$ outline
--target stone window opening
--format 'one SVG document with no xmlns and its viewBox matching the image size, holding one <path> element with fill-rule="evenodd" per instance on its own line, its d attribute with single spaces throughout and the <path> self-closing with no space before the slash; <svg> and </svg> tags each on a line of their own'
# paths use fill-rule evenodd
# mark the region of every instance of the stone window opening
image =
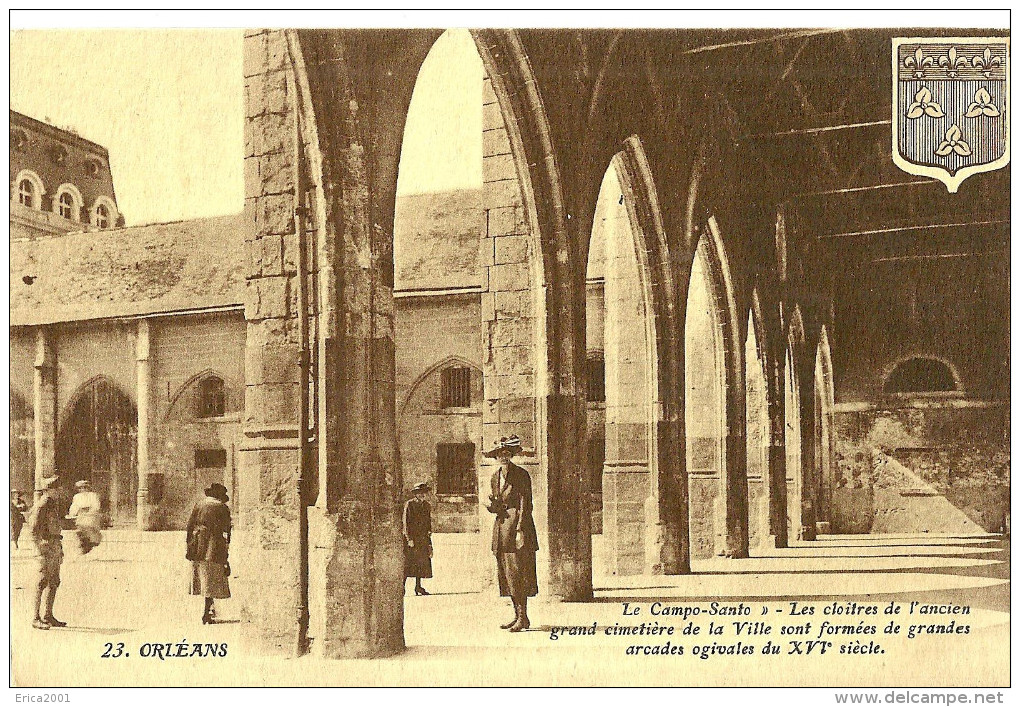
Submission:
<svg viewBox="0 0 1020 707">
<path fill-rule="evenodd" d="M 898 363 L 886 379 L 884 385 L 884 393 L 889 394 L 909 394 L 952 393 L 959 390 L 955 375 L 950 367 L 945 363 L 934 358 L 914 357 Z"/>
<path fill-rule="evenodd" d="M 204 419 L 209 418 L 222 417 L 225 413 L 225 404 L 224 383 L 223 379 L 217 376 L 210 376 L 199 382 L 198 393 L 196 397 L 196 417 Z"/>
<path fill-rule="evenodd" d="M 12 181 L 11 184 L 16 187 L 11 197 L 12 203 L 16 197 L 17 203 L 25 207 L 38 210 L 42 208 L 42 201 L 45 190 L 41 178 L 31 170 L 26 169 L 20 171 Z"/>
<path fill-rule="evenodd" d="M 34 201 L 35 191 L 34 186 L 31 181 L 27 179 L 23 179 L 19 184 L 18 191 L 18 195 L 19 203 L 27 207 L 32 208 L 34 207 Z"/>
<path fill-rule="evenodd" d="M 471 406 L 471 369 L 463 366 L 453 366 L 443 370 L 441 377 L 441 399 L 440 403 L 442 408 L 463 408 Z"/>
<path fill-rule="evenodd" d="M 72 219 L 74 211 L 74 203 L 73 196 L 69 193 L 66 192 L 60 195 L 58 208 L 60 216 L 66 219 Z"/>
<path fill-rule="evenodd" d="M 81 216 L 83 201 L 81 194 L 74 185 L 64 183 L 55 192 L 56 196 L 53 203 L 53 210 L 56 214 L 65 219 L 76 222 L 81 221 Z"/>
<path fill-rule="evenodd" d="M 223 469 L 227 466 L 226 450 L 221 448 L 215 449 L 196 449 L 194 453 L 194 464 L 196 469 Z"/>
<path fill-rule="evenodd" d="M 604 403 L 606 400 L 605 377 L 605 358 L 603 352 L 590 352 L 587 357 L 586 362 L 586 395 L 588 403 Z"/>
<path fill-rule="evenodd" d="M 441 443 L 437 445 L 437 472 L 436 493 L 440 495 L 463 496 L 477 496 L 477 479 L 475 467 L 475 443 Z"/>
<path fill-rule="evenodd" d="M 110 222 L 109 211 L 103 203 L 97 206 L 95 213 L 95 226 L 100 229 L 105 229 L 109 227 Z"/>
</svg>

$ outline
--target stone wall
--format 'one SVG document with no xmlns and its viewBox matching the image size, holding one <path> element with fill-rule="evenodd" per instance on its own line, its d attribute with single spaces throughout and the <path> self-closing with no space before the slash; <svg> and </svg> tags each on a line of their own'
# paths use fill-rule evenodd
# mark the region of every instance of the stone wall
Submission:
<svg viewBox="0 0 1020 707">
<path fill-rule="evenodd" d="M 1007 406 L 954 401 L 925 406 L 847 410 L 847 406 L 836 407 L 836 473 L 833 504 L 852 508 L 834 516 L 833 532 L 928 532 L 935 533 L 998 532 L 1009 509 L 1010 468 L 1009 445 L 1009 415 Z"/>
</svg>

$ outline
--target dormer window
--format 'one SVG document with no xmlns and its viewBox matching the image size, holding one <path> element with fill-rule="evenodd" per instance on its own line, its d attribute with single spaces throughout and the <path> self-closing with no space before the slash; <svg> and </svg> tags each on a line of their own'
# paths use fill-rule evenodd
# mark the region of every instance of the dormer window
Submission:
<svg viewBox="0 0 1020 707">
<path fill-rule="evenodd" d="M 20 204 L 30 208 L 34 208 L 35 190 L 33 183 L 29 179 L 24 179 L 19 183 L 18 190 L 18 199 Z"/>
<path fill-rule="evenodd" d="M 77 222 L 81 220 L 81 214 L 83 203 L 82 197 L 77 188 L 72 184 L 64 183 L 56 191 L 53 206 L 53 211 L 63 218 L 68 220 Z"/>
<path fill-rule="evenodd" d="M 97 160 L 91 159 L 86 161 L 85 166 L 85 171 L 88 176 L 93 177 L 98 177 L 102 170 L 102 164 Z"/>
<path fill-rule="evenodd" d="M 89 211 L 89 218 L 93 227 L 101 230 L 113 227 L 119 220 L 119 215 L 115 204 L 110 198 L 104 195 L 100 195 L 96 199 Z"/>
<path fill-rule="evenodd" d="M 100 229 L 105 229 L 109 227 L 110 223 L 110 217 L 108 208 L 103 203 L 97 206 L 95 214 L 95 226 Z"/>
<path fill-rule="evenodd" d="M 74 200 L 72 194 L 65 192 L 60 195 L 58 203 L 58 209 L 59 215 L 66 219 L 72 219 L 74 212 Z"/>
<path fill-rule="evenodd" d="M 38 210 L 42 208 L 42 197 L 45 192 L 42 180 L 35 172 L 27 169 L 20 171 L 11 182 L 11 201 L 25 207 Z"/>
</svg>

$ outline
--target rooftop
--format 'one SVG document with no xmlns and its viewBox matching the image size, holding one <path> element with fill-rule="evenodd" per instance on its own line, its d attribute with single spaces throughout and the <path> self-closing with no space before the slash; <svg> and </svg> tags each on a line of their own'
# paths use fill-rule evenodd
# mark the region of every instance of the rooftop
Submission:
<svg viewBox="0 0 1020 707">
<path fill-rule="evenodd" d="M 10 280 L 11 326 L 33 325 L 213 308 L 244 304 L 245 273 L 243 265 L 245 222 L 242 214 L 71 234 L 11 243 Z"/>
</svg>

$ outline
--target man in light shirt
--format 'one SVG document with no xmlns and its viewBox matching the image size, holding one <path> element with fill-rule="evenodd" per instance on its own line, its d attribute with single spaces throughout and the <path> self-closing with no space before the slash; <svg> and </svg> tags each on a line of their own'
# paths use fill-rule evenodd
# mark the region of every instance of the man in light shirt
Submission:
<svg viewBox="0 0 1020 707">
<path fill-rule="evenodd" d="M 99 545 L 101 540 L 101 509 L 99 495 L 92 490 L 90 482 L 86 480 L 81 480 L 75 483 L 76 490 L 67 518 L 75 519 L 76 530 L 82 554 L 87 554 L 95 547 Z"/>
</svg>

